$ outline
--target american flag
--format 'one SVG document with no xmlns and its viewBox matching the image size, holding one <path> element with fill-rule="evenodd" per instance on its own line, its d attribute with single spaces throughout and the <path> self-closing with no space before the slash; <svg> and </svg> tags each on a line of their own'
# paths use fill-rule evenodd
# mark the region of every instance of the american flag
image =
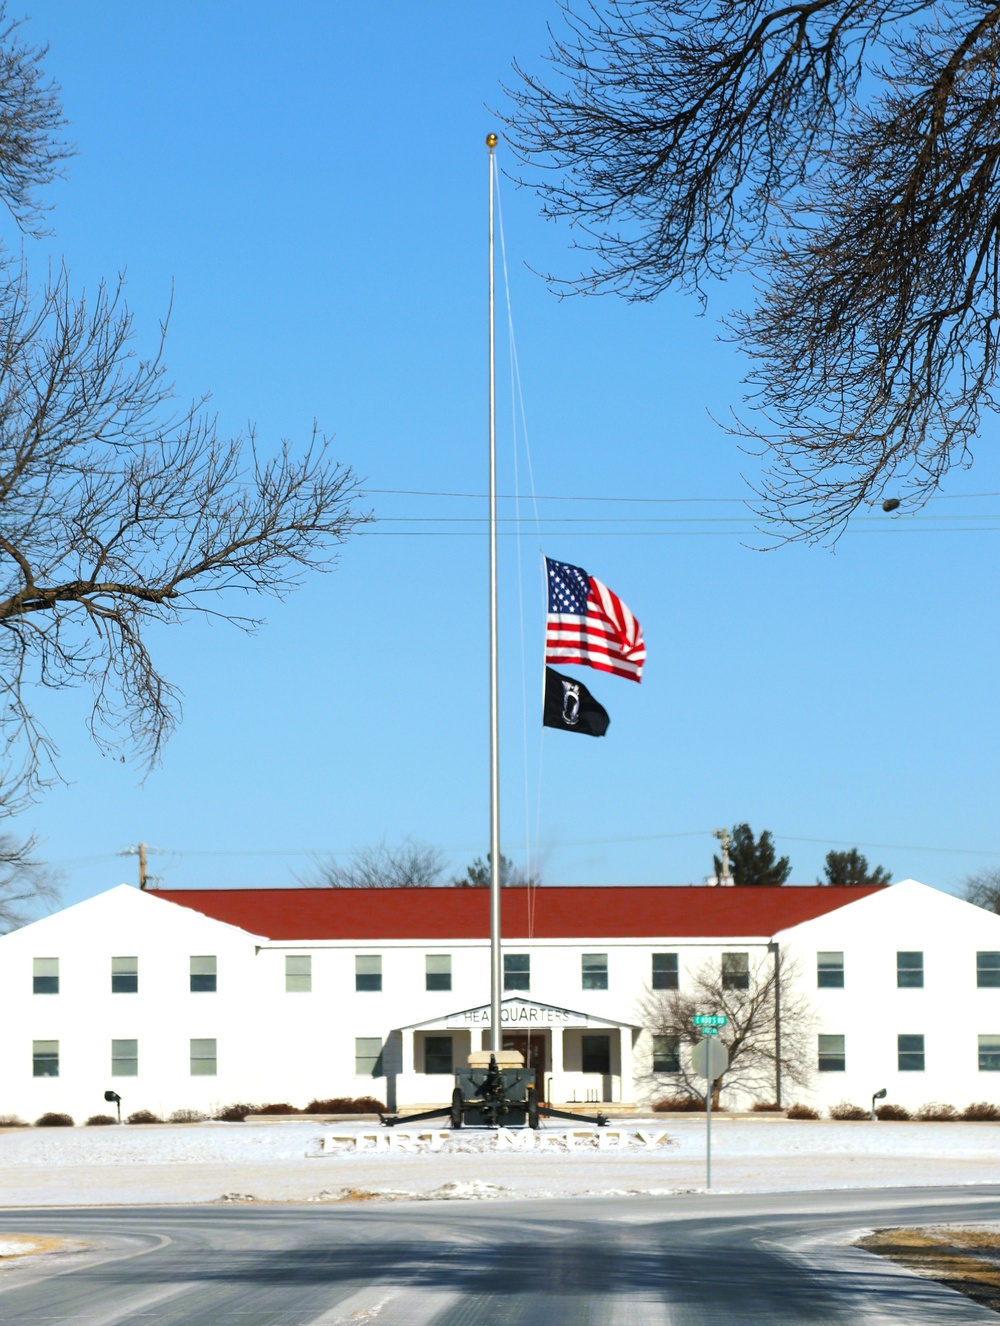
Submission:
<svg viewBox="0 0 1000 1326">
<path fill-rule="evenodd" d="M 646 652 L 640 625 L 625 604 L 602 583 L 581 568 L 546 558 L 548 605 L 545 650 L 545 661 L 556 665 L 578 663 L 640 682 Z"/>
</svg>

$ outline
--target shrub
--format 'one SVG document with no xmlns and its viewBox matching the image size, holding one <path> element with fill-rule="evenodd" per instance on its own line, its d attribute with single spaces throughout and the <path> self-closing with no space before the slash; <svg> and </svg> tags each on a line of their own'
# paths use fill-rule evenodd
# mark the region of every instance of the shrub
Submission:
<svg viewBox="0 0 1000 1326">
<path fill-rule="evenodd" d="M 346 1114 L 385 1113 L 387 1109 L 386 1105 L 375 1098 L 368 1096 L 354 1098 L 334 1098 L 323 1100 L 311 1100 L 302 1112 L 308 1114 Z"/>
<path fill-rule="evenodd" d="M 820 1116 L 817 1111 L 807 1106 L 800 1104 L 794 1104 L 787 1110 L 786 1115 L 787 1119 L 802 1120 L 818 1120 Z"/>
<path fill-rule="evenodd" d="M 47 1112 L 35 1121 L 35 1127 L 70 1127 L 74 1126 L 74 1119 L 69 1115 L 64 1113 L 52 1112 Z"/>
<path fill-rule="evenodd" d="M 978 1102 L 969 1105 L 960 1116 L 962 1120 L 971 1121 L 992 1121 L 1000 1119 L 1000 1107 L 988 1102 Z"/>
<path fill-rule="evenodd" d="M 163 1122 L 161 1118 L 149 1110 L 140 1110 L 128 1115 L 126 1122 L 129 1124 L 158 1124 Z"/>
<path fill-rule="evenodd" d="M 664 1097 L 652 1103 L 653 1112 L 704 1112 L 706 1103 L 700 1098 L 691 1096 L 677 1096 L 675 1097 Z"/>
<path fill-rule="evenodd" d="M 179 1109 L 171 1113 L 167 1122 L 175 1124 L 194 1123 L 206 1121 L 207 1117 L 204 1113 L 194 1109 Z"/>
<path fill-rule="evenodd" d="M 104 1114 L 97 1114 L 87 1118 L 85 1122 L 86 1126 L 95 1126 L 114 1125 L 118 1122 L 115 1117 Z"/>
<path fill-rule="evenodd" d="M 904 1107 L 889 1103 L 879 1106 L 876 1110 L 876 1116 L 879 1121 L 909 1121 L 912 1117 L 911 1113 Z"/>
<path fill-rule="evenodd" d="M 957 1109 L 953 1105 L 928 1102 L 921 1106 L 915 1116 L 920 1121 L 949 1121 L 956 1120 L 959 1116 Z"/>
<path fill-rule="evenodd" d="M 294 1114 L 302 1113 L 299 1109 L 287 1103 L 270 1103 L 259 1107 L 255 1107 L 252 1112 L 253 1115 L 268 1116 Z"/>
<path fill-rule="evenodd" d="M 845 1101 L 841 1102 L 829 1108 L 828 1112 L 831 1119 L 838 1120 L 868 1120 L 870 1116 L 870 1111 L 864 1107 Z"/>
<path fill-rule="evenodd" d="M 7 1115 L 0 1115 L 0 1127 L 6 1128 L 17 1127 L 24 1127 L 28 1126 L 27 1121 L 16 1115 L 9 1114 Z"/>
<path fill-rule="evenodd" d="M 762 1102 L 758 1101 L 751 1106 L 752 1112 L 769 1113 L 773 1113 L 782 1112 L 783 1108 L 776 1102 Z"/>
<path fill-rule="evenodd" d="M 214 1117 L 215 1121 L 232 1122 L 243 1122 L 248 1114 L 252 1113 L 257 1108 L 253 1104 L 245 1103 L 234 1103 L 219 1110 Z"/>
</svg>

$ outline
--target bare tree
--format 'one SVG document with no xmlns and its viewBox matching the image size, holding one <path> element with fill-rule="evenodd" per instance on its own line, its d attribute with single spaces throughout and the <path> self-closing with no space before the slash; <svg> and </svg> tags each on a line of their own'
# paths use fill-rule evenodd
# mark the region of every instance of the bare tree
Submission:
<svg viewBox="0 0 1000 1326">
<path fill-rule="evenodd" d="M 50 867 L 36 858 L 37 840 L 33 837 L 21 842 L 10 834 L 0 834 L 0 935 L 25 924 L 35 916 L 38 910 L 58 901 L 58 874 Z"/>
<path fill-rule="evenodd" d="M 258 623 L 242 606 L 253 595 L 283 596 L 309 570 L 329 570 L 345 540 L 365 517 L 356 507 L 357 483 L 350 469 L 337 464 L 320 435 L 297 454 L 289 443 L 259 451 L 252 435 L 221 439 L 202 399 L 188 408 L 177 408 L 161 357 L 165 325 L 150 356 L 134 353 L 132 320 L 118 290 L 74 295 L 64 269 L 36 289 L 29 280 L 25 259 L 0 248 L 0 817 L 20 811 L 56 773 L 56 744 L 39 719 L 38 698 L 45 689 L 85 686 L 92 692 L 90 727 L 100 746 L 153 765 L 180 715 L 178 695 L 153 658 L 149 642 L 154 629 L 196 616 L 222 618 L 250 630 Z M 22 235 L 41 233 L 39 191 L 56 176 L 70 150 L 60 139 L 63 121 L 58 89 L 42 77 L 43 51 L 25 45 L 0 4 L 0 198 Z M 0 846 L 0 871 L 7 869 L 12 888 L 46 893 L 30 844 L 8 838 Z"/>
<path fill-rule="evenodd" d="M 965 881 L 964 897 L 966 901 L 990 911 L 1000 914 L 1000 869 L 991 869 L 967 877 Z"/>
<path fill-rule="evenodd" d="M 332 567 L 339 547 L 364 517 L 353 508 L 358 486 L 351 471 L 332 462 L 326 440 L 316 437 L 299 457 L 286 442 L 270 458 L 259 455 L 254 438 L 219 439 L 214 420 L 197 407 L 169 414 L 170 390 L 160 358 L 136 359 L 130 354 L 131 316 L 103 287 L 92 301 L 71 297 L 64 274 L 33 297 L 22 267 L 9 268 L 0 289 L 0 496 L 4 517 L 0 533 L 0 674 L 5 703 L 0 720 L 8 802 L 17 793 L 33 794 L 53 766 L 54 746 L 35 714 L 37 689 L 87 684 L 93 693 L 91 732 L 103 749 L 122 749 L 151 765 L 178 719 L 177 693 L 158 668 L 146 643 L 150 627 L 200 615 L 225 619 L 249 630 L 259 624 L 232 604 L 262 593 L 280 597 L 297 583 L 305 570 Z"/>
<path fill-rule="evenodd" d="M 682 989 L 647 991 L 640 1005 L 641 1024 L 655 1037 L 664 1037 L 664 1051 L 676 1053 L 676 1069 L 657 1072 L 652 1065 L 644 1077 L 649 1088 L 705 1101 L 704 1082 L 693 1073 L 690 1052 L 704 1034 L 692 1021 L 697 1014 L 722 1014 L 728 1019 L 718 1036 L 729 1052 L 729 1068 L 716 1084 L 712 1105 L 717 1105 L 722 1089 L 773 1101 L 778 1058 L 784 1083 L 807 1087 L 812 1075 L 811 1036 L 814 1020 L 811 1005 L 797 983 L 798 972 L 794 962 L 782 961 L 778 977 L 772 954 L 755 958 L 748 954 L 732 954 L 720 960 L 705 960 Z M 781 1027 L 779 1056 L 776 1033 L 776 990 L 780 995 Z"/>
<path fill-rule="evenodd" d="M 516 149 L 543 173 L 535 180 L 548 214 L 574 223 L 593 266 L 570 289 L 616 291 L 636 300 L 652 299 L 676 283 L 704 294 L 705 281 L 741 269 L 753 273 L 758 302 L 730 319 L 732 335 L 752 360 L 747 400 L 761 420 L 734 430 L 770 456 L 771 468 L 761 487 L 762 512 L 782 519 L 789 538 L 835 537 L 856 509 L 873 504 L 891 483 L 905 505 L 920 505 L 956 463 L 967 464 L 983 409 L 996 409 L 997 339 L 1000 297 L 1000 5 L 984 0 L 608 0 L 601 5 L 565 0 L 564 25 L 550 47 L 551 83 L 520 69 L 511 124 Z"/>
<path fill-rule="evenodd" d="M 406 838 L 397 846 L 390 846 L 384 840 L 375 846 L 365 847 L 355 852 L 347 864 L 342 865 L 334 860 L 319 863 L 311 875 L 300 882 L 315 887 L 381 889 L 429 887 L 439 884 L 444 868 L 444 858 L 438 848 Z"/>
</svg>

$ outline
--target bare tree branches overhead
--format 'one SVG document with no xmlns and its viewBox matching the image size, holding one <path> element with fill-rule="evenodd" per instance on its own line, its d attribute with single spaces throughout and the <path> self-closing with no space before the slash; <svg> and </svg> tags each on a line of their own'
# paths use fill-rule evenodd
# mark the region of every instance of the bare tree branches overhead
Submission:
<svg viewBox="0 0 1000 1326">
<path fill-rule="evenodd" d="M 537 184 L 549 214 L 575 223 L 592 263 L 574 287 L 650 300 L 675 283 L 703 293 L 706 280 L 741 269 L 754 273 L 758 301 L 729 320 L 733 336 L 751 359 L 748 402 L 759 418 L 733 429 L 770 458 L 760 509 L 782 520 L 788 538 L 834 538 L 854 511 L 878 500 L 889 483 L 911 507 L 926 499 L 953 465 L 967 463 L 983 410 L 996 408 L 996 344 L 1000 305 L 1000 4 L 979 0 L 818 0 L 780 5 L 773 0 L 582 0 L 564 5 L 564 25 L 550 49 L 551 82 L 520 69 L 511 127 L 524 160 L 542 168 Z"/>
<path fill-rule="evenodd" d="M 26 255 L 16 257 L 0 235 L 0 818 L 21 810 L 55 773 L 56 746 L 38 714 L 45 690 L 81 686 L 91 692 L 90 729 L 99 746 L 153 765 L 179 716 L 178 695 L 152 655 L 154 629 L 199 616 L 222 618 L 248 630 L 258 625 L 248 600 L 263 595 L 282 597 L 309 571 L 332 568 L 342 543 L 366 517 L 357 507 L 357 483 L 351 470 L 337 463 L 322 435 L 297 450 L 288 442 L 259 448 L 254 435 L 221 438 L 204 400 L 178 407 L 161 358 L 165 325 L 145 358 L 136 352 L 132 320 L 119 288 L 75 293 L 64 268 L 39 286 L 29 279 Z M 0 2 L 0 197 L 21 237 L 40 233 L 40 191 L 54 179 L 71 150 L 62 141 L 63 118 L 58 89 L 42 74 L 43 51 L 26 45 Z M 0 836 L 0 923 L 12 923 L 9 905 L 45 896 L 50 884 L 33 856 L 34 845 Z"/>
<path fill-rule="evenodd" d="M 43 74 L 42 63 L 48 48 L 34 48 L 21 40 L 20 21 L 7 19 L 7 3 L 0 3 L 0 199 L 22 231 L 38 235 L 43 209 L 37 192 L 60 175 L 63 162 L 72 154 L 72 149 L 60 138 L 65 125 L 58 87 Z"/>
<path fill-rule="evenodd" d="M 745 964 L 706 960 L 680 989 L 647 991 L 640 1008 L 640 1018 L 654 1038 L 662 1038 L 665 1050 L 676 1054 L 675 1067 L 669 1071 L 656 1071 L 655 1057 L 646 1077 L 647 1084 L 658 1091 L 705 1100 L 704 1081 L 693 1072 L 690 1052 L 703 1036 L 692 1020 L 696 1014 L 724 1014 L 728 1020 L 718 1036 L 729 1052 L 729 1068 L 717 1082 L 713 1103 L 718 1104 L 720 1091 L 727 1090 L 766 1101 L 773 1100 L 779 1056 L 784 1082 L 808 1087 L 812 1073 L 811 1048 L 814 1017 L 811 1006 L 796 984 L 797 971 L 793 962 L 783 961 L 778 975 L 772 956 L 730 955 L 747 959 Z M 781 1018 L 780 1057 L 776 1034 L 776 994 L 780 982 Z"/>
<path fill-rule="evenodd" d="M 213 419 L 197 407 L 175 412 L 160 358 L 134 359 L 130 347 L 132 319 L 117 295 L 100 288 L 93 299 L 72 297 L 64 273 L 35 296 L 21 266 L 8 266 L 0 292 L 0 682 L 4 698 L 0 730 L 7 765 L 6 792 L 33 793 L 51 765 L 53 746 L 36 716 L 37 689 L 87 684 L 93 693 L 91 728 L 97 743 L 153 763 L 178 718 L 177 695 L 149 652 L 148 629 L 199 614 L 223 618 L 251 630 L 258 622 L 242 610 L 250 594 L 284 595 L 307 569 L 328 569 L 345 539 L 364 517 L 353 506 L 357 488 L 352 472 L 334 463 L 321 437 L 297 456 L 286 442 L 268 459 L 258 453 L 253 436 L 219 439 Z"/>
</svg>

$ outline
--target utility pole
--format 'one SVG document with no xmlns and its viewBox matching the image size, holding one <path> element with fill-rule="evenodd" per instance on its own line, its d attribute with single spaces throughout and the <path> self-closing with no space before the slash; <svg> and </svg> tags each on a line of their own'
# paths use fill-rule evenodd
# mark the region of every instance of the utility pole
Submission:
<svg viewBox="0 0 1000 1326">
<path fill-rule="evenodd" d="M 725 828 L 713 830 L 713 837 L 720 841 L 721 859 L 721 871 L 715 882 L 720 886 L 733 886 L 729 854 L 732 840 L 729 831 Z"/>
<path fill-rule="evenodd" d="M 139 886 L 140 890 L 146 890 L 152 877 L 148 875 L 147 860 L 149 850 L 155 851 L 162 850 L 156 848 L 148 849 L 146 842 L 141 842 L 137 845 L 132 846 L 117 854 L 121 856 L 138 856 L 138 864 Z"/>
</svg>

